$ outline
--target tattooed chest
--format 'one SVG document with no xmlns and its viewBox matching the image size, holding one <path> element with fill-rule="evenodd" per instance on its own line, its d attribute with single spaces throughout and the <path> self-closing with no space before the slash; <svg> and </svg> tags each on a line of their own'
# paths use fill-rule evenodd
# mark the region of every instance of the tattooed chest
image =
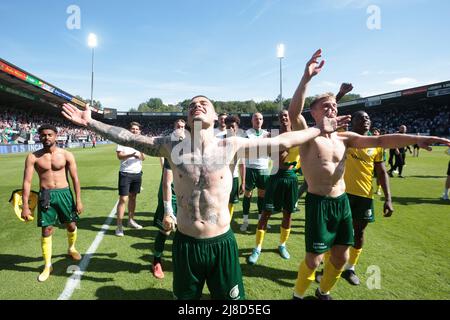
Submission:
<svg viewBox="0 0 450 320">
<path fill-rule="evenodd" d="M 229 169 L 228 165 L 225 162 L 217 161 L 221 159 L 216 158 L 218 157 L 210 156 L 184 155 L 182 159 L 181 163 L 176 166 L 177 168 L 179 178 L 185 178 L 186 184 L 188 180 L 192 185 L 192 187 L 203 188 L 215 183 L 217 179 L 220 179 L 225 173 L 224 171 Z"/>
<path fill-rule="evenodd" d="M 231 181 L 231 172 L 228 165 L 222 164 L 213 161 L 207 157 L 197 158 L 190 156 L 188 160 L 177 166 L 174 179 L 181 187 L 180 193 L 176 191 L 179 196 L 181 206 L 188 211 L 191 221 L 204 221 L 212 224 L 216 224 L 218 220 L 220 208 L 219 207 L 221 195 L 226 193 L 228 181 Z"/>
</svg>

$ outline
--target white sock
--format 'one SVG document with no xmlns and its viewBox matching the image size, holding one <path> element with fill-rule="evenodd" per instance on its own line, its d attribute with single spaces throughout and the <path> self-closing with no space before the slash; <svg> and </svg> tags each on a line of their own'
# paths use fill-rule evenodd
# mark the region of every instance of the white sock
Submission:
<svg viewBox="0 0 450 320">
<path fill-rule="evenodd" d="M 350 270 L 355 271 L 355 265 L 351 265 L 347 264 L 346 263 L 345 270 Z"/>
<path fill-rule="evenodd" d="M 243 215 L 243 221 L 244 223 L 248 223 L 248 215 Z"/>
<path fill-rule="evenodd" d="M 324 293 L 324 291 L 323 293 L 319 287 L 319 290 L 320 294 L 324 295 L 328 295 L 331 293 L 329 291 Z"/>
<path fill-rule="evenodd" d="M 304 299 L 302 298 L 305 296 L 299 295 L 294 291 L 293 295 L 298 298 L 300 299 Z"/>
</svg>

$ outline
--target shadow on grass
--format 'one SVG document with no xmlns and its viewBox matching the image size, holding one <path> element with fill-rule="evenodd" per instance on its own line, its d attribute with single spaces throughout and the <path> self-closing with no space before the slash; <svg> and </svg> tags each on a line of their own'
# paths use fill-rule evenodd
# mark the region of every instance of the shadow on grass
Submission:
<svg viewBox="0 0 450 320">
<path fill-rule="evenodd" d="M 153 261 L 153 256 L 155 243 L 153 239 L 149 242 L 131 244 L 131 248 L 138 250 L 144 250 L 148 251 L 151 256 L 151 260 L 147 259 L 146 261 Z M 172 255 L 172 247 L 173 237 L 172 235 L 167 238 L 167 239 L 164 246 L 164 249 L 162 258 L 168 257 Z"/>
<path fill-rule="evenodd" d="M 440 176 L 424 175 L 412 175 L 410 176 L 406 176 L 407 179 L 408 177 L 415 178 L 420 178 L 429 179 L 427 178 L 435 179 L 440 178 L 444 179 L 447 177 L 445 176 Z"/>
<path fill-rule="evenodd" d="M 149 270 L 149 263 L 136 263 L 122 260 L 118 259 L 106 259 L 98 257 L 95 254 L 91 259 L 88 268 L 89 272 L 96 272 L 103 273 L 112 274 L 120 272 L 127 272 L 131 274 L 138 274 L 144 271 Z M 85 279 L 84 274 L 82 279 Z"/>
<path fill-rule="evenodd" d="M 421 204 L 431 204 L 446 205 L 450 204 L 450 202 L 445 200 L 439 199 L 438 197 L 434 198 L 430 198 L 412 197 L 400 197 L 396 196 L 392 197 L 392 203 L 398 203 L 402 205 Z"/>
<path fill-rule="evenodd" d="M 1 270 L 7 270 L 36 273 L 36 277 L 43 270 L 43 257 L 29 257 L 17 255 L 3 254 L 0 257 L 0 266 Z M 52 277 L 57 276 L 68 278 L 72 274 L 68 270 L 70 266 L 78 265 L 80 263 L 72 260 L 65 254 L 61 254 L 52 256 L 52 261 L 53 271 L 51 274 Z M 104 282 L 113 281 L 113 278 L 102 278 L 94 277 L 84 274 L 82 277 L 83 280 L 87 280 L 95 282 Z M 111 259 L 102 259 L 111 262 L 112 259 L 118 255 L 114 253 L 110 254 L 96 254 L 93 256 L 98 257 L 105 256 Z M 41 262 L 39 267 L 24 266 L 20 264 L 33 263 L 37 262 Z M 90 265 L 88 270 L 91 270 Z"/>
<path fill-rule="evenodd" d="M 126 290 L 118 286 L 104 286 L 96 290 L 96 296 L 101 300 L 174 300 L 173 295 L 171 291 L 163 289 L 157 288 L 150 288 L 139 290 Z"/>
<path fill-rule="evenodd" d="M 290 271 L 277 268 L 273 268 L 268 266 L 259 264 L 251 265 L 245 263 L 241 264 L 241 268 L 244 279 L 257 278 L 264 278 L 284 287 L 292 288 L 292 280 L 295 280 L 297 277 L 297 270 Z M 262 249 L 262 254 L 273 251 L 278 253 L 278 250 L 266 250 Z M 239 249 L 239 256 L 242 257 L 244 256 L 243 252 Z M 248 255 L 246 251 L 245 257 L 246 259 Z"/>
<path fill-rule="evenodd" d="M 150 240 L 155 238 L 157 230 L 153 225 L 153 219 L 149 220 L 141 220 L 140 217 L 143 216 L 148 216 L 153 213 L 143 212 L 137 212 L 135 221 L 144 227 L 144 229 L 139 229 L 139 230 L 127 227 L 128 218 L 126 216 L 123 221 L 124 231 L 125 236 L 128 237 L 128 236 L 142 239 L 146 239 Z M 85 215 L 81 215 L 79 220 L 77 224 L 80 230 L 88 230 L 96 232 L 100 231 L 107 218 L 108 217 L 89 217 Z M 116 219 L 114 217 L 108 229 L 105 234 L 108 236 L 115 236 L 116 223 Z"/>
<path fill-rule="evenodd" d="M 102 191 L 106 190 L 111 191 L 115 191 L 118 189 L 115 187 L 99 186 L 87 186 L 85 187 L 81 187 L 81 190 L 91 190 Z"/>
</svg>

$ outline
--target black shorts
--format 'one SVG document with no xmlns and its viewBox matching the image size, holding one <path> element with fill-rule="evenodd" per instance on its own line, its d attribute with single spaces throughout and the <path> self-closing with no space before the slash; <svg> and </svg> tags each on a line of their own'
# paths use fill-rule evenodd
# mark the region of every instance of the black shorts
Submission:
<svg viewBox="0 0 450 320">
<path fill-rule="evenodd" d="M 131 193 L 136 194 L 140 193 L 142 180 L 142 172 L 140 173 L 133 173 L 119 172 L 118 188 L 120 197 L 121 196 L 127 196 Z"/>
<path fill-rule="evenodd" d="M 449 160 L 447 172 L 447 176 L 450 176 L 450 162 Z"/>
</svg>

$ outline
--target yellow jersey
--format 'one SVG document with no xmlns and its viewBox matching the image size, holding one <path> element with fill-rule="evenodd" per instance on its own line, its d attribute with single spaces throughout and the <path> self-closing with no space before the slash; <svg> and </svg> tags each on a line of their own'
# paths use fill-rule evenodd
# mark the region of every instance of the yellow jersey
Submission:
<svg viewBox="0 0 450 320">
<path fill-rule="evenodd" d="M 23 190 L 21 189 L 17 189 L 13 191 L 12 192 L 9 202 L 10 202 L 14 211 L 14 212 L 19 220 L 24 221 L 25 221 L 21 216 L 23 205 L 22 198 L 22 194 Z M 31 215 L 30 220 L 32 221 L 34 218 L 34 213 L 35 209 L 38 205 L 39 197 L 39 193 L 35 191 L 30 191 L 29 200 L 28 202 L 30 211 L 31 211 Z"/>
<path fill-rule="evenodd" d="M 373 198 L 372 182 L 374 170 L 374 162 L 383 162 L 383 148 L 377 147 L 379 148 L 363 148 L 365 149 L 348 148 L 346 156 L 346 161 L 344 177 L 346 188 L 346 192 L 353 195 L 369 198 Z"/>
<path fill-rule="evenodd" d="M 288 149 L 288 154 L 283 161 L 286 164 L 297 166 L 300 162 L 300 161 L 299 146 Z"/>
</svg>

